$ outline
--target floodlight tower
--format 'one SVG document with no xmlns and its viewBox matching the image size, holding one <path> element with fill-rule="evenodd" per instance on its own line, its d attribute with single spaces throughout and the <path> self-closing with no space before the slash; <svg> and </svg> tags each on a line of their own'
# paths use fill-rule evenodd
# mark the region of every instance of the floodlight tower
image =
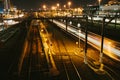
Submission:
<svg viewBox="0 0 120 80">
<path fill-rule="evenodd" d="M 9 12 L 11 8 L 10 4 L 10 0 L 4 0 L 4 10 L 6 14 L 9 14 Z"/>
</svg>

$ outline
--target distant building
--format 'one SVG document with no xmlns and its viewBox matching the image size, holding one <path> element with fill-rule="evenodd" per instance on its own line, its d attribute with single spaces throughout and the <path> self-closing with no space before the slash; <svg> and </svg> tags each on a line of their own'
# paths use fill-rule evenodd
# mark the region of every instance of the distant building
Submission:
<svg viewBox="0 0 120 80">
<path fill-rule="evenodd" d="M 1 0 L 0 2 L 0 13 L 3 13 L 4 8 L 4 4 Z"/>
<path fill-rule="evenodd" d="M 112 0 L 108 2 L 109 3 L 103 6 L 100 6 L 100 14 L 109 15 L 117 15 L 115 14 L 120 15 L 120 2 L 119 2 L 116 0 Z"/>
<path fill-rule="evenodd" d="M 111 0 L 107 3 L 109 4 L 101 5 L 88 5 L 84 10 L 85 13 L 89 15 L 108 15 L 112 16 L 116 15 L 120 15 L 120 2 L 119 2 L 116 0 Z"/>
<path fill-rule="evenodd" d="M 98 14 L 99 8 L 99 6 L 97 5 L 88 5 L 84 10 L 84 12 L 88 15 L 94 15 Z"/>
</svg>

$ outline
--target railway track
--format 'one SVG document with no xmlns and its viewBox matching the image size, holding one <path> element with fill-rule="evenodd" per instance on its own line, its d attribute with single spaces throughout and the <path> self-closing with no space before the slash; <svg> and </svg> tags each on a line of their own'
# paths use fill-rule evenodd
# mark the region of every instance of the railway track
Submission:
<svg viewBox="0 0 120 80">
<path fill-rule="evenodd" d="M 58 78 L 54 80 L 82 80 L 82 79 L 79 72 L 76 67 L 73 61 L 72 60 L 72 59 L 68 51 L 65 43 L 63 39 L 63 37 L 65 38 L 64 34 L 63 36 L 61 36 L 57 37 L 57 35 L 55 38 L 56 44 L 58 48 L 58 53 L 55 54 L 57 55 L 53 55 L 54 57 L 54 59 L 57 65 L 59 72 L 60 70 L 60 76 L 62 77 L 58 77 Z M 54 33 L 56 33 L 55 31 Z M 61 66 L 58 66 L 59 65 Z"/>
<path fill-rule="evenodd" d="M 11 27 L 13 28 L 8 28 L 8 30 L 2 31 L 0 33 L 0 46 L 3 46 L 5 42 L 6 43 L 16 32 L 20 29 L 17 27 Z"/>
<path fill-rule="evenodd" d="M 73 79 L 77 80 L 81 80 L 80 76 L 81 78 L 82 76 L 83 80 L 94 79 L 96 80 L 97 79 L 101 80 L 105 78 L 105 79 L 112 80 L 117 80 L 117 77 L 119 80 L 119 78 L 115 71 L 114 71 L 105 65 L 104 64 L 105 71 L 106 72 L 102 74 L 102 73 L 99 74 L 95 72 L 88 66 L 87 65 L 82 69 L 82 66 L 80 70 L 80 66 L 77 64 L 80 62 L 76 62 L 74 59 L 76 57 L 84 58 L 82 56 L 84 55 L 77 55 L 73 52 L 71 53 L 68 47 L 70 47 L 67 45 L 69 44 L 65 42 L 66 40 L 65 41 L 66 36 L 65 36 L 66 34 L 61 35 L 63 34 L 59 31 L 54 29 L 52 29 L 50 33 L 49 31 L 50 34 L 52 34 L 51 40 L 52 38 L 53 45 L 57 45 L 54 48 L 54 50 L 55 54 L 54 52 L 53 57 L 55 61 L 57 67 L 60 72 L 60 76 L 57 78 L 54 79 L 57 80 L 75 80 Z M 91 61 L 88 61 L 88 64 L 92 64 L 91 63 L 93 64 L 94 60 L 94 59 L 88 56 L 88 59 Z M 74 74 L 72 74 L 69 72 L 73 72 Z M 76 77 L 75 79 L 74 75 L 75 74 Z M 83 66 L 85 64 L 81 65 Z M 73 76 L 74 78 L 74 79 L 72 78 Z M 85 68 L 86 70 L 83 69 Z M 89 71 L 91 72 L 86 72 Z M 49 28 L 48 30 L 50 30 Z M 92 60 L 93 62 L 91 62 Z M 74 55 L 74 58 L 73 57 Z M 78 65 L 75 65 L 76 64 Z M 82 73 L 79 73 L 80 72 Z M 91 76 L 93 77 L 90 77 Z"/>
<path fill-rule="evenodd" d="M 27 46 L 25 51 L 22 51 L 25 53 L 21 53 L 25 56 L 22 56 L 22 58 L 20 60 L 21 65 L 19 64 L 20 65 L 19 70 L 19 79 L 26 80 L 35 80 L 33 79 L 38 80 L 44 80 L 42 79 L 47 80 L 49 80 L 48 71 L 48 66 L 44 52 L 42 48 L 43 48 L 40 35 L 39 36 L 39 31 L 38 26 L 32 25 L 30 26 L 30 30 L 29 30 L 26 42 L 27 42 L 26 46 Z M 36 23 L 34 21 L 33 20 L 32 24 Z"/>
</svg>

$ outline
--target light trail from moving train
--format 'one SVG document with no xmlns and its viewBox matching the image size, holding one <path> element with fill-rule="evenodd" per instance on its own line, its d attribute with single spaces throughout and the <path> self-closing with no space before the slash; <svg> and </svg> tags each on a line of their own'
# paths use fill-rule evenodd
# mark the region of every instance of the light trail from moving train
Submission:
<svg viewBox="0 0 120 80">
<path fill-rule="evenodd" d="M 120 43 L 112 40 L 105 37 L 104 40 L 103 50 L 104 54 L 105 54 L 110 57 L 118 61 L 120 61 L 119 57 L 120 59 L 120 46 L 119 48 Z M 92 46 L 99 50 L 100 50 L 101 44 L 101 36 L 98 35 L 90 32 L 88 32 L 88 43 Z M 85 39 L 85 32 L 82 31 L 79 35 L 79 31 L 79 30 L 70 26 L 68 26 L 67 29 L 69 31 L 66 31 L 73 35 L 79 38 L 80 35 L 80 37 L 82 40 Z M 56 25 L 64 30 L 66 30 L 66 25 L 65 24 L 60 22 L 56 20 L 53 20 L 53 23 L 57 24 Z"/>
</svg>

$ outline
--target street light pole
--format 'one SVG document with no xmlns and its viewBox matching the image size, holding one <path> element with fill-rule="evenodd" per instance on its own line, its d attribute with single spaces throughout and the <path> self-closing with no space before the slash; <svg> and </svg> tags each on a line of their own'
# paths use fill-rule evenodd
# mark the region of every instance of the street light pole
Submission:
<svg viewBox="0 0 120 80">
<path fill-rule="evenodd" d="M 101 34 L 102 38 L 101 36 L 101 44 L 100 57 L 99 61 L 100 65 L 100 66 L 99 70 L 102 71 L 103 71 L 103 65 L 104 67 L 103 62 L 103 54 L 104 42 L 104 34 L 105 24 L 105 20 L 106 18 L 104 16 L 103 21 Z"/>
<path fill-rule="evenodd" d="M 68 12 L 70 13 L 71 8 L 70 5 L 71 7 L 71 2 L 68 2 L 68 8 L 69 6 Z"/>
<path fill-rule="evenodd" d="M 57 4 L 57 10 L 59 10 L 59 8 L 60 4 L 58 2 Z"/>
<path fill-rule="evenodd" d="M 100 11 L 101 0 L 98 0 L 99 5 L 98 3 L 99 7 L 99 11 Z M 98 13 L 99 16 L 99 12 Z"/>
<path fill-rule="evenodd" d="M 98 0 L 99 4 L 100 7 L 101 1 L 102 0 Z"/>
<path fill-rule="evenodd" d="M 71 3 L 72 2 L 68 2 L 69 9 L 70 9 Z"/>
<path fill-rule="evenodd" d="M 68 19 L 66 19 L 66 30 L 67 32 L 68 23 Z"/>
<path fill-rule="evenodd" d="M 43 10 L 46 10 L 46 5 L 43 5 Z"/>
<path fill-rule="evenodd" d="M 80 37 L 81 29 L 80 28 L 81 26 L 79 22 L 77 25 L 79 29 L 79 35 L 78 46 L 80 49 Z"/>
</svg>

